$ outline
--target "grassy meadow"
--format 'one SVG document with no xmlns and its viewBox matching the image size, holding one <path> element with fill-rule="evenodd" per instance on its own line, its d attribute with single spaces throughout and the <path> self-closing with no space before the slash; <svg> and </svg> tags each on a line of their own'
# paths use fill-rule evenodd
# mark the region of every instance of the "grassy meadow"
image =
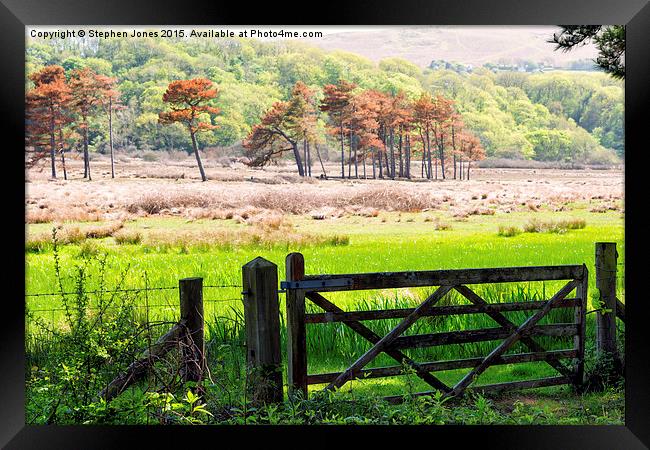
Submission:
<svg viewBox="0 0 650 450">
<path fill-rule="evenodd" d="M 625 249 L 622 202 L 602 195 L 564 197 L 559 208 L 556 200 L 540 196 L 535 204 L 511 201 L 507 204 L 488 201 L 498 196 L 479 179 L 472 188 L 467 205 L 444 205 L 412 211 L 366 207 L 312 210 L 298 215 L 264 208 L 250 208 L 215 211 L 208 206 L 202 214 L 186 209 L 175 215 L 162 213 L 124 215 L 102 220 L 35 220 L 27 225 L 26 255 L 28 328 L 27 345 L 36 366 L 44 337 L 43 325 L 61 327 L 66 315 L 61 296 L 32 296 L 28 294 L 77 291 L 80 267 L 84 274 L 84 286 L 90 307 L 103 296 L 94 290 L 157 288 L 166 289 L 126 293 L 142 323 L 161 321 L 165 323 L 178 319 L 178 280 L 185 277 L 203 277 L 208 357 L 220 364 L 211 369 L 236 384 L 244 372 L 244 339 L 241 293 L 241 266 L 259 255 L 277 264 L 280 281 L 284 278 L 284 258 L 290 251 L 304 254 L 307 274 L 320 274 L 570 264 L 586 264 L 590 273 L 589 288 L 592 296 L 595 290 L 594 242 L 616 242 L 619 255 L 619 299 L 625 301 L 624 274 Z M 342 371 L 368 348 L 369 344 L 341 323 L 307 325 L 309 374 Z M 346 310 L 416 307 L 434 288 L 334 293 L 325 296 Z M 549 299 L 563 282 L 535 282 L 477 286 L 476 292 L 490 302 L 538 300 Z M 412 373 L 396 377 L 348 382 L 342 390 L 351 396 L 396 395 L 431 390 Z M 405 350 L 417 362 L 477 357 L 489 353 L 500 341 Z M 405 333 L 414 334 L 483 328 L 497 326 L 490 318 L 481 314 L 423 319 Z M 555 371 L 543 362 L 494 366 L 480 376 L 478 385 L 553 376 Z M 524 390 L 523 397 L 533 395 L 535 405 L 544 405 L 568 415 L 584 401 L 584 396 L 569 396 L 573 403 L 566 406 L 568 386 Z M 538 341 L 549 349 L 572 348 L 572 338 L 545 338 Z M 573 321 L 573 310 L 555 309 L 542 323 Z M 364 322 L 381 336 L 397 324 L 397 320 Z M 444 383 L 456 383 L 468 370 L 457 370 L 437 373 Z M 613 400 L 618 405 L 604 423 L 619 423 L 622 419 L 622 394 Z M 588 314 L 588 349 L 594 346 L 595 314 Z M 394 365 L 394 361 L 382 354 L 367 367 Z M 449 293 L 440 304 L 463 304 L 468 301 Z M 518 324 L 527 318 L 526 312 L 512 312 L 505 315 Z M 454 181 L 427 184 L 433 192 L 437 186 L 463 185 Z M 52 228 L 56 228 L 58 243 L 55 253 L 51 238 Z M 509 353 L 526 351 L 519 343 Z M 284 294 L 280 294 L 280 310 L 284 314 Z M 495 398 L 496 405 L 504 398 L 521 399 L 517 396 Z M 308 311 L 319 312 L 308 300 Z M 324 386 L 314 385 L 309 388 L 315 392 Z M 587 310 L 595 309 L 591 298 Z M 58 260 L 59 277 L 54 269 Z M 323 183 L 344 184 L 334 180 Z"/>
</svg>

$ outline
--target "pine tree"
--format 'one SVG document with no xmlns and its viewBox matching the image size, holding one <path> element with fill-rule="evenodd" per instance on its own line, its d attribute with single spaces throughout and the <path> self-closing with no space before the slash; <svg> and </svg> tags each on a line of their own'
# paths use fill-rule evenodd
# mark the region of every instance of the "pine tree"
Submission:
<svg viewBox="0 0 650 450">
<path fill-rule="evenodd" d="M 211 119 L 211 114 L 218 114 L 221 110 L 206 103 L 218 96 L 218 90 L 212 87 L 212 82 L 204 78 L 198 78 L 187 80 L 179 80 L 171 82 L 163 96 L 163 101 L 170 104 L 171 111 L 159 112 L 159 123 L 164 124 L 180 123 L 186 126 L 190 134 L 193 148 L 202 181 L 207 181 L 200 155 L 196 135 L 197 133 L 214 129 L 218 127 L 206 121 Z"/>
</svg>

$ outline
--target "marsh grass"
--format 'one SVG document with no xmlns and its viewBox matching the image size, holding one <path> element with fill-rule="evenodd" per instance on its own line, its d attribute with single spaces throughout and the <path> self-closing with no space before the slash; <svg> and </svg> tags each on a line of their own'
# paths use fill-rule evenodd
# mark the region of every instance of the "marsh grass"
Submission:
<svg viewBox="0 0 650 450">
<path fill-rule="evenodd" d="M 586 221 L 583 219 L 571 219 L 555 221 L 552 220 L 544 221 L 537 218 L 532 218 L 523 228 L 524 232 L 531 233 L 540 233 L 544 232 L 551 233 L 556 233 L 560 234 L 565 233 L 569 230 L 573 230 L 584 229 L 586 226 Z"/>
<path fill-rule="evenodd" d="M 498 236 L 507 237 L 512 237 L 522 233 L 522 232 L 518 227 L 514 226 L 511 226 L 499 225 L 498 230 Z"/>
<path fill-rule="evenodd" d="M 123 244 L 135 245 L 139 244 L 142 240 L 142 233 L 136 230 L 121 230 L 112 235 L 118 245 L 125 245 Z"/>
</svg>

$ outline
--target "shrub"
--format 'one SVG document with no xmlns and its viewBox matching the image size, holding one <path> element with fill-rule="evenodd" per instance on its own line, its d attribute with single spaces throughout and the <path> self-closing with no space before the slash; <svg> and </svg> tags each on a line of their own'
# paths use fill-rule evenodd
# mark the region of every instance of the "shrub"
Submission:
<svg viewBox="0 0 650 450">
<path fill-rule="evenodd" d="M 114 233 L 123 228 L 124 224 L 121 220 L 117 222 L 109 223 L 105 225 L 96 226 L 90 227 L 85 229 L 85 234 L 86 238 L 99 239 L 108 237 L 113 236 Z"/>
<path fill-rule="evenodd" d="M 79 258 L 86 259 L 94 257 L 100 254 L 102 248 L 93 241 L 86 240 L 81 243 L 79 251 Z"/>
<path fill-rule="evenodd" d="M 498 228 L 498 236 L 508 237 L 512 237 L 517 235 L 521 233 L 521 231 L 518 227 L 512 226 L 508 226 L 500 225 Z"/>
<path fill-rule="evenodd" d="M 332 246 L 344 246 L 348 245 L 350 240 L 349 236 L 341 235 L 335 235 L 331 237 L 330 237 L 325 240 L 325 243 Z"/>
<path fill-rule="evenodd" d="M 113 413 L 113 420 L 120 420 L 106 403 L 93 400 L 101 389 L 116 375 L 118 370 L 130 364 L 135 350 L 144 343 L 144 337 L 138 331 L 139 325 L 134 319 L 134 302 L 131 294 L 118 292 L 114 295 L 91 297 L 89 286 L 95 279 L 89 275 L 95 267 L 100 272 L 96 279 L 98 284 L 92 290 L 106 291 L 103 273 L 106 267 L 106 259 L 93 257 L 78 266 L 72 280 L 75 286 L 75 292 L 73 296 L 61 295 L 60 300 L 63 311 L 63 325 L 54 328 L 40 316 L 36 316 L 27 309 L 28 330 L 26 334 L 26 349 L 27 367 L 31 368 L 26 379 L 26 418 L 29 423 L 49 424 L 96 423 L 105 422 Z M 53 235 L 54 269 L 57 282 L 61 287 L 65 281 L 60 271 L 58 252 L 58 239 L 54 230 Z"/>
<path fill-rule="evenodd" d="M 113 235 L 115 241 L 118 245 L 122 245 L 127 244 L 134 245 L 139 244 L 142 240 L 142 235 L 139 231 L 135 230 L 120 230 Z"/>
<path fill-rule="evenodd" d="M 536 218 L 532 218 L 524 227 L 524 232 L 531 233 L 547 232 L 550 233 L 557 233 L 561 234 L 574 229 L 582 229 L 586 227 L 586 221 L 583 219 L 574 219 L 558 221 L 542 221 Z"/>
</svg>

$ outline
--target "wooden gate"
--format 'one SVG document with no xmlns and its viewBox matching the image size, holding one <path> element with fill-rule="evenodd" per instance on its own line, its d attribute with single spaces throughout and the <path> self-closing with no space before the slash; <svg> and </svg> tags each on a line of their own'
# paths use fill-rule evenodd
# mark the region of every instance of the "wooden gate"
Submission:
<svg viewBox="0 0 650 450">
<path fill-rule="evenodd" d="M 301 393 L 306 398 L 309 384 L 329 383 L 325 389 L 338 388 L 353 378 L 373 378 L 400 375 L 405 365 L 411 368 L 418 377 L 445 396 L 461 395 L 489 366 L 504 364 L 545 361 L 560 374 L 553 377 L 470 387 L 486 392 L 582 383 L 584 374 L 585 318 L 588 281 L 588 272 L 585 265 L 574 265 L 373 273 L 326 275 L 305 275 L 303 255 L 293 252 L 286 257 L 287 280 L 280 285 L 286 290 L 287 306 L 287 344 L 289 393 Z M 372 344 L 371 348 L 341 373 L 307 374 L 306 323 L 315 323 L 342 322 Z M 322 295 L 328 292 L 437 286 L 437 290 L 415 308 L 366 311 L 345 311 Z M 478 284 L 546 281 L 567 280 L 566 284 L 548 300 L 504 303 L 488 303 L 466 285 Z M 489 315 L 500 327 L 439 333 L 402 336 L 404 332 L 419 319 L 424 317 L 479 313 Z M 403 353 L 402 349 L 494 340 L 503 340 L 496 348 L 484 357 L 445 361 L 416 362 Z M 533 336 L 574 336 L 574 344 L 572 349 L 546 351 Z M 574 321 L 570 323 L 539 325 L 539 321 L 551 310 L 557 308 L 574 308 Z M 384 336 L 379 336 L 361 322 L 368 320 L 395 319 L 404 319 Z M 435 376 L 435 372 L 470 367 L 469 372 L 453 386 L 448 386 Z M 469 301 L 469 305 L 435 306 L 450 290 L 455 290 Z M 396 360 L 400 365 L 368 369 L 363 368 L 382 352 Z M 509 311 L 535 311 L 522 325 L 517 325 L 501 313 Z M 529 353 L 505 354 L 517 341 L 528 347 Z M 323 313 L 307 314 L 305 310 L 305 298 L 322 309 Z M 573 359 L 573 363 L 567 366 L 562 359 Z M 385 398 L 391 401 L 399 401 L 401 396 Z M 425 396 L 435 391 L 417 393 Z M 575 290 L 574 298 L 566 297 Z"/>
</svg>

